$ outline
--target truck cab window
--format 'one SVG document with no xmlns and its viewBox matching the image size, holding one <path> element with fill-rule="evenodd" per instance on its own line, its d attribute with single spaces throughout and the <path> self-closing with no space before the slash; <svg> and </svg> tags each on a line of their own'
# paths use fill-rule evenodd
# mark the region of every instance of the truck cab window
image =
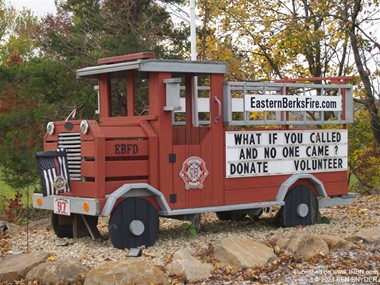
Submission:
<svg viewBox="0 0 380 285">
<path fill-rule="evenodd" d="M 192 97 L 191 104 L 191 111 L 196 113 L 197 122 L 198 126 L 210 126 L 210 93 L 209 76 L 201 75 L 203 76 L 197 76 L 197 84 L 193 86 L 197 90 L 196 94 L 197 98 L 197 103 Z M 188 100 L 186 100 L 186 90 L 184 77 L 181 81 L 180 96 L 180 101 L 181 109 L 174 111 L 173 118 L 173 125 L 185 125 L 186 123 L 187 114 L 190 110 L 186 108 L 186 102 L 191 102 Z M 194 127 L 194 118 L 191 123 Z M 190 96 L 194 96 L 193 94 Z"/>
<path fill-rule="evenodd" d="M 111 117 L 135 116 L 148 115 L 149 113 L 149 102 L 148 83 L 148 79 L 141 76 L 133 76 L 129 79 L 127 74 L 127 78 L 120 78 L 115 76 L 111 78 L 110 88 L 111 102 Z M 131 92 L 130 96 L 127 95 Z"/>
</svg>

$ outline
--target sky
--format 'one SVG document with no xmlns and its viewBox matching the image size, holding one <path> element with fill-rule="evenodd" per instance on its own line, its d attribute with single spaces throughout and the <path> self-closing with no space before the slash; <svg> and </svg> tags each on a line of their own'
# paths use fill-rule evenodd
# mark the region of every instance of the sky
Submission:
<svg viewBox="0 0 380 285">
<path fill-rule="evenodd" d="M 23 8 L 24 7 L 29 9 L 33 11 L 35 15 L 40 17 L 44 16 L 48 13 L 55 13 L 56 11 L 55 7 L 54 0 L 7 0 L 3 2 L 7 3 L 5 4 L 9 3 L 13 6 L 18 10 L 22 10 Z"/>
</svg>

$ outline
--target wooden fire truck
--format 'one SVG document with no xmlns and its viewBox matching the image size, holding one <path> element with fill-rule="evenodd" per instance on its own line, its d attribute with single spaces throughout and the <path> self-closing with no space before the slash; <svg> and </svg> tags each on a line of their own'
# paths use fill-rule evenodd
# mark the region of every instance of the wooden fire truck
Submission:
<svg viewBox="0 0 380 285">
<path fill-rule="evenodd" d="M 154 245 L 159 229 L 159 217 L 177 218 L 196 222 L 202 212 L 215 212 L 221 220 L 241 219 L 247 215 L 257 219 L 265 208 L 279 206 L 278 217 L 284 227 L 316 224 L 319 208 L 352 203 L 356 195 L 348 192 L 347 149 L 347 124 L 353 121 L 353 92 L 345 77 L 284 80 L 276 82 L 227 82 L 224 77 L 227 72 L 226 63 L 156 59 L 153 53 L 146 52 L 102 59 L 98 60 L 98 65 L 77 70 L 77 77 L 96 80 L 98 99 L 98 120 L 72 120 L 49 122 L 44 140 L 44 151 L 65 149 L 67 153 L 70 192 L 46 196 L 34 193 L 33 202 L 34 208 L 51 210 L 53 228 L 58 237 L 100 236 L 96 226 L 99 216 L 109 216 L 109 236 L 115 248 L 130 248 Z"/>
</svg>

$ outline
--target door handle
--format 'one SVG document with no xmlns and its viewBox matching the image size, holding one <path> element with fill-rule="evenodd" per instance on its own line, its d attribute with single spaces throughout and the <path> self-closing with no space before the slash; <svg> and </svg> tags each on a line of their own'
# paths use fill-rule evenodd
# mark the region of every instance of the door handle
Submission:
<svg viewBox="0 0 380 285">
<path fill-rule="evenodd" d="M 214 122 L 216 125 L 221 117 L 221 102 L 216 95 L 215 97 L 214 95 L 214 103 L 215 101 L 218 105 L 218 115 L 215 117 Z"/>
</svg>

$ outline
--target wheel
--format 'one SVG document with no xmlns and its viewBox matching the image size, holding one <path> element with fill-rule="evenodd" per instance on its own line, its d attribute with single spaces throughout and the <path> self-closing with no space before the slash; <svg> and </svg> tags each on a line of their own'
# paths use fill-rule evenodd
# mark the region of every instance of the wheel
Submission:
<svg viewBox="0 0 380 285">
<path fill-rule="evenodd" d="M 246 212 L 238 211 L 223 211 L 221 212 L 216 212 L 216 214 L 219 219 L 219 220 L 226 221 L 230 220 L 233 221 L 240 221 L 244 219 L 247 213 Z"/>
<path fill-rule="evenodd" d="M 126 198 L 117 205 L 111 215 L 109 223 L 109 233 L 112 244 L 117 248 L 121 249 L 128 248 L 135 248 L 143 245 L 147 247 L 152 246 L 155 242 L 157 238 L 159 229 L 159 220 L 158 213 L 150 202 L 142 198 L 136 197 Z"/>
<path fill-rule="evenodd" d="M 319 206 L 316 194 L 313 190 L 307 186 L 303 185 L 299 185 L 291 189 L 287 194 L 284 201 L 285 203 L 282 207 L 280 215 L 281 220 L 284 227 L 293 227 L 299 225 L 311 225 L 316 223 L 318 218 Z"/>
<path fill-rule="evenodd" d="M 72 220 L 70 216 L 59 215 L 55 214 L 52 211 L 51 218 L 51 224 L 54 231 L 57 237 L 62 238 L 72 238 L 73 236 L 73 224 Z"/>
</svg>

